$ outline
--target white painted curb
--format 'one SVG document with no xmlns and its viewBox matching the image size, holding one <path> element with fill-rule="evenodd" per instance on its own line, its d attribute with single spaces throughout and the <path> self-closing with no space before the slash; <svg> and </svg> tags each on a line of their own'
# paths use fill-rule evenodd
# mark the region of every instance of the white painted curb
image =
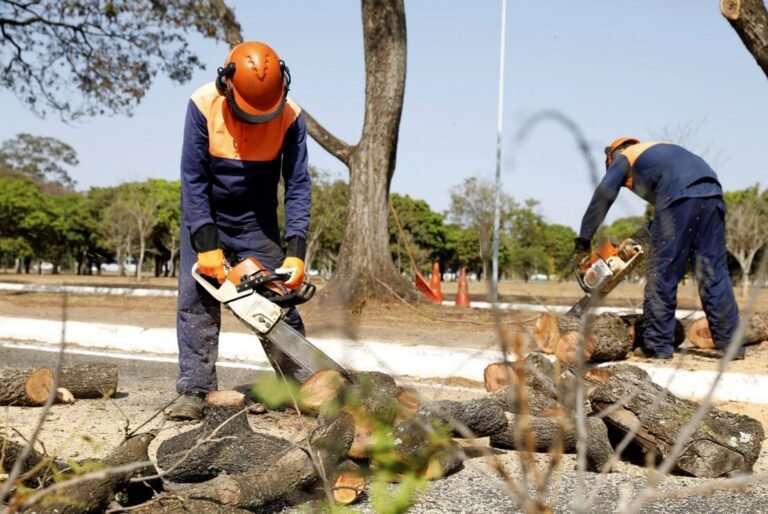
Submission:
<svg viewBox="0 0 768 514">
<path fill-rule="evenodd" d="M 450 348 L 371 341 L 312 338 L 313 343 L 342 365 L 354 369 L 396 371 L 396 375 L 429 378 L 461 377 L 480 382 L 486 365 L 502 360 L 499 350 Z M 0 338 L 44 344 L 49 349 L 63 341 L 80 346 L 80 352 L 100 350 L 119 351 L 150 360 L 176 361 L 170 357 L 177 353 L 175 329 L 165 328 L 144 328 L 126 325 L 118 325 L 0 317 Z M 647 371 L 654 381 L 683 397 L 700 398 L 707 393 L 716 376 L 716 371 L 688 371 L 637 364 Z M 715 400 L 757 403 L 768 403 L 768 376 L 728 372 L 723 375 L 714 395 Z M 220 338 L 219 357 L 222 362 L 227 361 L 256 369 L 269 369 L 269 364 L 255 335 L 240 333 L 223 332 Z M 14 343 L 5 343 L 6 347 L 12 348 Z"/>
</svg>

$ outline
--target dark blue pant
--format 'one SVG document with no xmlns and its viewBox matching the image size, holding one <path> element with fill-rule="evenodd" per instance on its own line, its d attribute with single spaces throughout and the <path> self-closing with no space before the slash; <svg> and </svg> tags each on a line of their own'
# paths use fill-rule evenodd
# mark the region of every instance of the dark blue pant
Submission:
<svg viewBox="0 0 768 514">
<path fill-rule="evenodd" d="M 177 336 L 179 352 L 179 374 L 176 385 L 177 393 L 217 390 L 216 362 L 218 353 L 218 342 L 221 323 L 221 304 L 208 294 L 192 277 L 191 270 L 198 257 L 191 244 L 189 231 L 182 227 L 180 241 L 180 261 L 179 290 L 177 308 Z M 270 237 L 258 229 L 231 229 L 219 227 L 219 236 L 227 259 L 234 264 L 247 257 L 254 257 L 269 270 L 274 270 L 282 264 L 283 254 L 275 236 Z M 286 313 L 285 320 L 295 329 L 304 334 L 303 323 L 296 308 L 291 308 Z M 254 344 L 259 344 L 258 338 L 254 334 Z"/>
<path fill-rule="evenodd" d="M 644 345 L 660 357 L 672 356 L 677 300 L 677 288 L 685 273 L 687 263 L 693 264 L 698 284 L 699 294 L 717 348 L 724 348 L 728 346 L 739 322 L 739 315 L 728 271 L 724 221 L 726 203 L 719 197 L 681 199 L 668 207 L 656 212 L 651 228 L 651 241 L 648 258 L 644 305 L 646 328 L 644 335 Z"/>
</svg>

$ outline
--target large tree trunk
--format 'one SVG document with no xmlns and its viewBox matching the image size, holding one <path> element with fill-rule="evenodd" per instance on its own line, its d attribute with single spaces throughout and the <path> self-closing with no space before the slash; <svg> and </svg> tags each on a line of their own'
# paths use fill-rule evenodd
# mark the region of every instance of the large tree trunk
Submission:
<svg viewBox="0 0 768 514">
<path fill-rule="evenodd" d="M 596 412 L 605 411 L 605 419 L 611 429 L 620 435 L 639 427 L 633 441 L 643 452 L 659 459 L 670 457 L 672 448 L 680 437 L 681 430 L 689 423 L 699 406 L 697 403 L 679 398 L 660 386 L 652 382 L 646 372 L 637 367 L 625 365 L 615 365 L 600 370 L 600 374 L 591 377 L 601 383 L 589 392 L 589 399 Z M 696 429 L 685 441 L 682 451 L 675 459 L 675 470 L 698 477 L 720 477 L 736 472 L 750 472 L 759 455 L 765 432 L 760 422 L 747 416 L 710 409 Z"/>
<path fill-rule="evenodd" d="M 768 77 L 768 14 L 764 0 L 720 0 L 720 6 L 721 12 L 737 33 L 747 49 L 751 53 L 762 70 Z"/>
<path fill-rule="evenodd" d="M 350 167 L 350 178 L 347 223 L 334 276 L 323 292 L 324 297 L 335 297 L 349 303 L 385 290 L 378 281 L 386 283 L 402 294 L 414 295 L 414 291 L 396 272 L 389 250 L 388 218 L 387 201 L 392 177 L 394 173 L 399 128 L 402 110 L 406 70 L 406 30 L 404 5 L 402 0 L 362 0 L 362 15 L 365 57 L 366 85 L 365 117 L 361 139 L 355 146 L 348 145 L 331 134 L 311 116 L 305 112 L 309 134 L 324 148 Z"/>
</svg>

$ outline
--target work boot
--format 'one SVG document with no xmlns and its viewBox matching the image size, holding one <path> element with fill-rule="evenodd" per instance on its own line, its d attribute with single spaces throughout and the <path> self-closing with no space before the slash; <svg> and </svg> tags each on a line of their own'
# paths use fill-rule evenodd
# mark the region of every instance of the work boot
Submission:
<svg viewBox="0 0 768 514">
<path fill-rule="evenodd" d="M 202 419 L 205 407 L 205 392 L 189 392 L 184 394 L 172 404 L 171 408 L 167 411 L 166 415 L 169 419 L 178 421 L 197 420 Z"/>
</svg>

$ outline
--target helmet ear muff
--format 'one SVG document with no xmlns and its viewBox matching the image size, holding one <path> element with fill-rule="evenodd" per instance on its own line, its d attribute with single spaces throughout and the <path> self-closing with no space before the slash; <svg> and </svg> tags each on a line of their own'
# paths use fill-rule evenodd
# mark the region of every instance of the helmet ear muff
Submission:
<svg viewBox="0 0 768 514">
<path fill-rule="evenodd" d="M 235 72 L 235 62 L 230 62 L 224 67 L 219 67 L 217 70 L 217 77 L 215 81 L 215 85 L 218 92 L 222 95 L 226 95 L 229 88 L 226 80 L 231 79 Z"/>
<path fill-rule="evenodd" d="M 283 60 L 281 59 L 279 62 L 284 84 L 284 97 L 287 97 L 290 88 L 291 80 L 290 70 Z"/>
</svg>

